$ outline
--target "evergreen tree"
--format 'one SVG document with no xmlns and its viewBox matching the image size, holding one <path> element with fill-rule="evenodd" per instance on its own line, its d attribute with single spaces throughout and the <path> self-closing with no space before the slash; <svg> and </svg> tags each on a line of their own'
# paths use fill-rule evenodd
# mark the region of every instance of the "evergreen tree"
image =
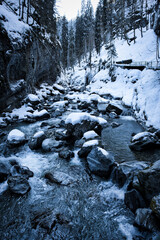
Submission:
<svg viewBox="0 0 160 240">
<path fill-rule="evenodd" d="M 68 51 L 69 56 L 68 57 L 69 61 L 69 65 L 70 67 L 74 67 L 75 61 L 75 36 L 74 29 L 72 23 L 71 24 L 69 32 L 69 45 L 68 43 L 69 47 L 69 53 Z"/>
<path fill-rule="evenodd" d="M 76 25 L 75 40 L 75 48 L 76 56 L 78 60 L 79 64 L 80 64 L 81 59 L 83 52 L 83 29 L 82 16 L 80 16 L 78 15 L 76 19 Z"/>
<path fill-rule="evenodd" d="M 68 56 L 68 22 L 65 16 L 62 19 L 62 37 L 61 41 L 62 49 L 62 59 L 61 57 L 62 61 L 63 67 L 65 70 L 68 66 L 68 60 L 67 62 Z"/>
<path fill-rule="evenodd" d="M 95 25 L 95 44 L 96 50 L 99 55 L 100 51 L 100 50 L 102 42 L 102 29 L 103 31 L 102 24 L 103 24 L 102 19 L 102 2 L 100 1 L 96 10 Z"/>
</svg>

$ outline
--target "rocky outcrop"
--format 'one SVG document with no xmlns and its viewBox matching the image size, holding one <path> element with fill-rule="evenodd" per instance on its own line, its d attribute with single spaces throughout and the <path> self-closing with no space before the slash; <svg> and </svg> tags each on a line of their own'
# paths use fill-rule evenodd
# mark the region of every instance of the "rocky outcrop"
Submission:
<svg viewBox="0 0 160 240">
<path fill-rule="evenodd" d="M 55 36 L 50 40 L 46 39 L 43 33 L 38 29 L 28 28 L 24 34 L 24 36 L 21 36 L 21 41 L 15 38 L 14 41 L 5 29 L 2 23 L 7 20 L 0 19 L 0 78 L 0 112 L 7 106 L 12 104 L 13 108 L 19 105 L 16 103 L 25 97 L 26 93 L 33 92 L 34 87 L 39 85 L 43 81 L 48 82 L 53 84 L 54 83 L 59 72 L 58 53 L 59 46 Z M 19 82 L 23 79 L 24 80 L 23 85 L 19 86 Z"/>
<path fill-rule="evenodd" d="M 160 160 L 156 162 L 151 167 L 139 172 L 138 174 L 138 178 L 140 186 L 140 190 L 145 199 L 150 203 L 153 197 L 159 194 L 160 194 Z"/>
</svg>

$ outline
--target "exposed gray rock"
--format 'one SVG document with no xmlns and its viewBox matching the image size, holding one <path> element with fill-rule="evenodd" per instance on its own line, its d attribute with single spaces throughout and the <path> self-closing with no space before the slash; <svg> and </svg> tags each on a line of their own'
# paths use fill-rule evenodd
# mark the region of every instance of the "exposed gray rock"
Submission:
<svg viewBox="0 0 160 240">
<path fill-rule="evenodd" d="M 156 232 L 160 230 L 158 221 L 157 220 L 153 214 L 151 209 L 145 208 L 139 208 L 141 209 L 137 209 L 136 214 L 135 220 L 135 224 L 137 225 L 143 229 L 150 230 L 148 231 Z"/>
<path fill-rule="evenodd" d="M 155 146 L 156 146 L 157 139 L 154 134 L 153 134 L 149 132 L 143 132 L 139 133 L 132 137 L 131 142 L 132 143 L 128 146 L 133 150 L 139 151 L 154 147 Z"/>
<path fill-rule="evenodd" d="M 145 202 L 141 195 L 137 190 L 133 189 L 132 190 L 125 193 L 125 196 L 124 201 L 128 208 L 133 212 L 134 212 L 139 208 L 145 208 L 146 206 Z"/>
<path fill-rule="evenodd" d="M 59 157 L 64 159 L 69 160 L 73 157 L 74 157 L 74 153 L 68 149 L 62 149 L 59 153 Z"/>
<path fill-rule="evenodd" d="M 81 158 L 86 158 L 91 151 L 93 147 L 94 146 L 90 146 L 88 147 L 82 147 L 78 152 L 78 156 Z"/>
<path fill-rule="evenodd" d="M 159 194 L 160 194 L 160 160 L 156 162 L 152 165 L 152 166 L 146 169 L 139 172 L 138 174 L 138 178 L 140 186 L 140 189 L 143 196 L 146 200 L 150 203 L 153 197 Z"/>
<path fill-rule="evenodd" d="M 14 165 L 14 167 L 13 165 L 10 171 L 10 175 L 13 176 L 21 176 L 27 179 L 30 179 L 28 178 L 33 177 L 34 174 L 33 173 L 28 167 L 22 167 L 18 165 Z"/>
<path fill-rule="evenodd" d="M 112 178 L 113 182 L 115 182 L 119 187 L 123 187 L 123 186 L 126 182 L 127 181 L 131 180 L 133 177 L 134 173 L 136 173 L 140 170 L 141 170 L 145 169 L 148 165 L 148 164 L 144 162 L 130 161 L 131 162 L 126 162 L 119 164 L 117 163 L 114 168 L 112 174 Z"/>
<path fill-rule="evenodd" d="M 60 171 L 51 171 L 53 172 L 49 172 L 45 173 L 45 178 L 46 178 L 51 182 L 49 183 L 54 183 L 66 186 L 71 184 L 75 182 L 76 181 L 78 180 L 76 179 L 75 179 L 68 174 Z"/>
<path fill-rule="evenodd" d="M 111 172 L 112 167 L 114 162 L 114 158 L 108 152 L 103 149 L 99 147 L 94 147 L 91 151 L 87 157 L 87 160 L 90 171 L 96 175 L 103 177 L 108 178 Z"/>
<path fill-rule="evenodd" d="M 8 186 L 10 191 L 13 193 L 20 195 L 23 195 L 30 191 L 31 188 L 26 178 L 25 178 L 21 176 L 14 176 L 12 177 L 13 176 L 9 177 L 7 183 L 8 181 Z"/>
<path fill-rule="evenodd" d="M 57 141 L 51 138 L 49 138 L 45 139 L 42 143 L 42 148 L 45 152 L 49 152 L 57 148 L 61 147 L 63 143 L 61 141 Z"/>
<path fill-rule="evenodd" d="M 106 110 L 108 112 L 114 112 L 118 115 L 120 115 L 123 111 L 123 110 L 118 104 L 112 103 L 110 102 L 107 107 Z"/>
</svg>

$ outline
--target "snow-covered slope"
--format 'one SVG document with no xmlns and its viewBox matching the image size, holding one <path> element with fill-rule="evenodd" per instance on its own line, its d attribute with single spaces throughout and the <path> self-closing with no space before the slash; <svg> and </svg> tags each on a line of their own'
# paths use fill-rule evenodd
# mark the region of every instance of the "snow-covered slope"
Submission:
<svg viewBox="0 0 160 240">
<path fill-rule="evenodd" d="M 116 70 L 116 74 L 117 78 L 115 82 L 111 82 L 108 72 L 108 68 L 98 71 L 98 67 L 100 59 L 103 61 L 107 60 L 107 52 L 104 47 L 102 47 L 100 57 L 94 54 L 93 61 L 96 66 L 92 71 L 93 78 L 87 88 L 91 93 L 97 93 L 101 95 L 111 94 L 114 98 L 121 98 L 124 104 L 133 108 L 138 119 L 144 121 L 147 126 L 152 126 L 160 130 L 160 72 L 158 69 L 157 71 L 146 69 L 142 71 L 138 70 L 131 70 L 123 69 L 118 67 Z M 152 62 L 156 61 L 156 44 L 157 38 L 153 30 L 151 29 L 143 33 L 145 34 L 141 39 L 140 31 L 136 29 L 136 37 L 137 35 L 136 43 L 131 43 L 129 46 L 125 40 L 115 39 L 115 44 L 118 57 L 114 60 L 122 60 L 131 59 L 134 61 L 152 61 Z M 68 75 L 72 84 L 84 84 L 85 78 L 86 73 L 81 68 L 75 67 L 75 73 L 71 75 Z M 86 65 L 83 61 L 82 66 Z M 129 35 L 133 34 L 131 31 Z M 95 70 L 97 71 L 95 75 Z"/>
<path fill-rule="evenodd" d="M 7 6 L 4 2 L 1 6 L 0 4 L 0 15 L 3 20 L 4 17 L 4 21 L 1 21 L 3 25 L 3 26 L 6 30 L 11 40 L 17 42 L 22 42 L 23 40 L 24 34 L 30 29 L 29 25 L 24 23 L 24 22 L 19 20 L 18 16 L 15 15 L 12 11 L 8 10 Z"/>
</svg>

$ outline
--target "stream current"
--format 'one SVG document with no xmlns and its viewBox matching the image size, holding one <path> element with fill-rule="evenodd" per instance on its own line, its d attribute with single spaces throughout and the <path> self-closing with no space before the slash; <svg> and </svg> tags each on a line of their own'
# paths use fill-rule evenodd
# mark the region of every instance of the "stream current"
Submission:
<svg viewBox="0 0 160 240">
<path fill-rule="evenodd" d="M 23 196 L 17 196 L 9 192 L 7 188 L 7 182 L 0 184 L 0 239 L 3 240 L 62 240 L 76 239 L 95 240 L 126 240 L 154 239 L 150 233 L 144 231 L 140 231 L 133 225 L 134 221 L 134 214 L 124 205 L 124 195 L 126 186 L 120 189 L 110 180 L 107 181 L 96 176 L 92 175 L 92 179 L 87 173 L 84 161 L 81 160 L 76 156 L 68 162 L 59 158 L 57 152 L 44 153 L 41 151 L 32 151 L 26 144 L 14 151 L 5 155 L 5 157 L 14 157 L 18 158 L 22 166 L 26 166 L 34 172 L 34 177 L 29 179 L 31 187 L 31 191 L 27 194 Z M 116 161 L 120 163 L 126 161 L 146 161 L 153 162 L 159 159 L 160 152 L 158 150 L 140 153 L 135 153 L 130 150 L 129 145 L 132 132 L 137 133 L 143 131 L 143 128 L 136 122 L 134 118 L 122 116 L 115 121 L 121 124 L 118 128 L 106 127 L 102 133 L 102 142 L 105 149 L 113 154 Z M 18 123 L 7 127 L 6 132 L 16 128 L 24 132 L 29 138 L 36 132 L 40 130 L 45 130 L 46 127 L 41 127 L 42 121 L 38 121 L 32 124 Z M 65 178 L 66 184 L 62 185 L 54 184 L 49 184 L 44 177 L 45 172 L 52 169 Z M 73 110 L 69 107 L 62 117 L 52 118 L 44 122 L 53 123 L 57 123 L 64 119 Z M 5 146 L 5 137 L 0 140 L 0 149 L 3 153 Z M 2 153 L 0 157 L 4 157 Z"/>
</svg>

